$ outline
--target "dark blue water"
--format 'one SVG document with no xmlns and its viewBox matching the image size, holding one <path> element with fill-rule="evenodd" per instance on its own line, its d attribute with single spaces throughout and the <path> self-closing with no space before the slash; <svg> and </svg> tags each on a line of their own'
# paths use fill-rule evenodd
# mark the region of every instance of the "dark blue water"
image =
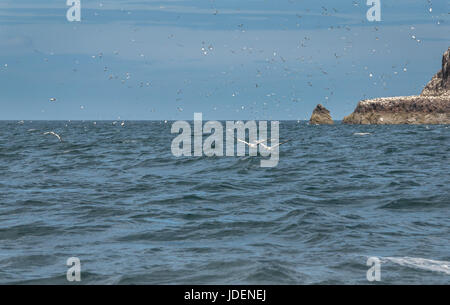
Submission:
<svg viewBox="0 0 450 305">
<path fill-rule="evenodd" d="M 280 164 L 275 168 L 261 168 L 259 157 L 174 157 L 171 153 L 171 122 L 125 122 L 125 127 L 107 122 L 27 122 L 0 122 L 0 283 L 66 283 L 67 258 L 80 257 L 82 268 L 82 283 L 89 284 L 311 284 L 366 284 L 367 258 L 375 255 L 382 260 L 381 275 L 383 284 L 399 283 L 414 284 L 450 284 L 450 126 L 310 126 L 303 122 L 281 122 L 281 139 L 293 139 L 281 147 Z M 56 131 L 64 142 L 51 135 L 42 135 L 47 131 Z"/>
</svg>

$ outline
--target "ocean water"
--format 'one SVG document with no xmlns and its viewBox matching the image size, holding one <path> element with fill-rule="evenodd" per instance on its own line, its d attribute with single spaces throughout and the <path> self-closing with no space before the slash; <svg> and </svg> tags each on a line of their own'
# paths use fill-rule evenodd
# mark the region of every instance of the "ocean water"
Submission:
<svg viewBox="0 0 450 305">
<path fill-rule="evenodd" d="M 381 284 L 450 284 L 450 126 L 347 126 L 339 123 L 333 126 L 310 126 L 305 122 L 281 121 L 280 138 L 293 140 L 280 147 L 280 162 L 276 168 L 261 168 L 259 157 L 174 157 L 171 153 L 171 122 L 125 122 L 124 126 L 110 122 L 25 121 L 0 122 L 0 284 L 13 283 L 66 284 L 67 258 L 78 257 L 81 261 L 81 284 L 366 284 L 367 258 L 375 256 L 381 259 Z M 62 136 L 62 143 L 55 136 L 42 134 L 52 130 Z"/>
</svg>

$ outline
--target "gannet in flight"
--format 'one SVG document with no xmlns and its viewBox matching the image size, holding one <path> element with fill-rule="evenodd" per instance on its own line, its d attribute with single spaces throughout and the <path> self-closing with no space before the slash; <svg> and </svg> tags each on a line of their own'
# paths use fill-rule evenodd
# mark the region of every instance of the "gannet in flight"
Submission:
<svg viewBox="0 0 450 305">
<path fill-rule="evenodd" d="M 254 143 L 249 143 L 243 140 L 239 139 L 237 139 L 237 141 L 241 142 L 247 145 L 252 148 L 255 148 L 260 144 L 264 145 L 262 143 L 267 141 L 268 140 L 263 140 L 257 141 Z"/>
<path fill-rule="evenodd" d="M 262 145 L 265 149 L 270 151 L 271 150 L 283 144 L 291 141 L 292 140 L 288 140 L 277 144 L 273 146 L 271 146 L 269 147 L 262 143 L 261 142 L 261 147 Z"/>
<path fill-rule="evenodd" d="M 62 138 L 56 133 L 52 131 L 48 132 L 45 132 L 44 135 L 50 135 L 48 134 L 53 135 L 59 139 L 59 141 L 62 141 Z"/>
</svg>

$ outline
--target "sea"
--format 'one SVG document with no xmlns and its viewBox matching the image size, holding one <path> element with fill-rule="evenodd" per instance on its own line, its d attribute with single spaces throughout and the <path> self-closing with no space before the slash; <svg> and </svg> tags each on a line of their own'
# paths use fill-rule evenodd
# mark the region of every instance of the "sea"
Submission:
<svg viewBox="0 0 450 305">
<path fill-rule="evenodd" d="M 338 123 L 332 126 L 313 126 L 304 121 L 280 121 L 280 141 L 291 140 L 280 146 L 279 166 L 266 168 L 260 166 L 262 156 L 224 157 L 175 157 L 170 150 L 175 134 L 171 133 L 172 121 L 96 121 L 0 121 L 0 284 L 69 284 L 70 258 L 79 259 L 81 284 L 450 284 L 450 127 L 441 125 L 355 126 Z M 371 275 L 379 271 L 379 282 Z"/>
</svg>

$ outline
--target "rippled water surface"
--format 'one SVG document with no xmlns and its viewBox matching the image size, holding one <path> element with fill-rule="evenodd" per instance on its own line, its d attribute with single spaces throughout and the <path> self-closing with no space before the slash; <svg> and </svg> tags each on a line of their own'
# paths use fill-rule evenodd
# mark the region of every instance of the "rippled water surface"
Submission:
<svg viewBox="0 0 450 305">
<path fill-rule="evenodd" d="M 0 283 L 66 283 L 67 257 L 80 257 L 82 268 L 82 283 L 109 284 L 309 284 L 366 284 L 367 258 L 373 256 L 382 258 L 382 283 L 450 284 L 450 128 L 444 126 L 310 126 L 303 122 L 281 122 L 280 137 L 293 140 L 280 147 L 280 164 L 274 168 L 260 168 L 260 157 L 173 157 L 169 146 L 175 135 L 170 134 L 171 122 L 125 122 L 124 126 L 110 122 L 27 122 L 0 122 Z M 43 135 L 51 130 L 62 136 L 62 143 L 53 135 Z"/>
</svg>

